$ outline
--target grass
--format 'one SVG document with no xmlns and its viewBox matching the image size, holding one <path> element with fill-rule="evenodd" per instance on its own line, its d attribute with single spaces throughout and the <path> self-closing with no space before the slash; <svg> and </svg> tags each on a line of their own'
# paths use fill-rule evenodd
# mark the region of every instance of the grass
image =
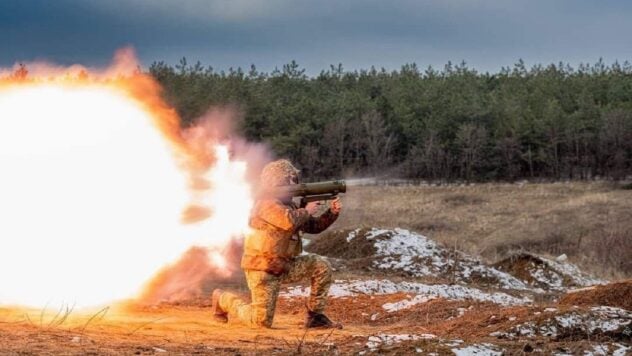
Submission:
<svg viewBox="0 0 632 356">
<path fill-rule="evenodd" d="M 343 199 L 343 213 L 331 229 L 353 229 L 361 227 L 407 228 L 421 233 L 447 245 L 474 254 L 479 254 L 492 263 L 517 249 L 556 256 L 564 253 L 583 269 L 602 278 L 617 279 L 632 277 L 632 191 L 607 182 L 570 182 L 563 183 L 446 185 L 442 186 L 369 186 L 351 187 Z"/>
</svg>

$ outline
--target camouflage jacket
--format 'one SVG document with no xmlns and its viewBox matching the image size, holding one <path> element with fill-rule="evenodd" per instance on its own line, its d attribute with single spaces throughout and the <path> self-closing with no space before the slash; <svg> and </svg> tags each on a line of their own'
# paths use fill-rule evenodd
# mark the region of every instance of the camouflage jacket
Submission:
<svg viewBox="0 0 632 356">
<path fill-rule="evenodd" d="M 250 222 L 251 232 L 246 236 L 244 244 L 244 253 L 241 263 L 242 269 L 265 271 L 277 275 L 281 274 L 285 271 L 287 263 L 294 257 L 299 255 L 302 251 L 302 232 L 315 234 L 323 231 L 337 219 L 338 215 L 328 210 L 319 217 L 311 217 L 306 209 L 298 208 L 294 203 L 287 203 L 274 199 L 264 199 L 256 202 L 251 213 Z"/>
</svg>

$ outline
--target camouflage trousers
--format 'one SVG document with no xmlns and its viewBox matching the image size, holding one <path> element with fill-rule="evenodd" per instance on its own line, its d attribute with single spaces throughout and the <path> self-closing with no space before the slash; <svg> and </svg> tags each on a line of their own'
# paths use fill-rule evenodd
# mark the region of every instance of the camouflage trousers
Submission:
<svg viewBox="0 0 632 356">
<path fill-rule="evenodd" d="M 229 319 L 238 319 L 252 327 L 271 327 L 275 311 L 277 299 L 281 285 L 285 283 L 293 283 L 309 279 L 311 283 L 311 290 L 308 302 L 308 308 L 314 312 L 322 313 L 326 305 L 326 300 L 329 288 L 332 282 L 332 270 L 328 261 L 321 256 L 309 254 L 298 256 L 291 261 L 287 272 L 276 276 L 263 271 L 245 270 L 248 287 L 251 293 L 251 304 L 233 293 L 225 292 L 220 296 L 219 303 L 220 308 L 228 313 Z"/>
</svg>

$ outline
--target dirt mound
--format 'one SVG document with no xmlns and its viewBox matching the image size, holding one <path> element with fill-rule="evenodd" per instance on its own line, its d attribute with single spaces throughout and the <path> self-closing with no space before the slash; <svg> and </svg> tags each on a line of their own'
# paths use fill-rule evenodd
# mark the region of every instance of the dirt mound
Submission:
<svg viewBox="0 0 632 356">
<path fill-rule="evenodd" d="M 375 246 L 369 241 L 365 239 L 356 239 L 355 236 L 366 236 L 371 233 L 371 229 L 357 229 L 355 230 L 337 230 L 323 234 L 313 239 L 305 249 L 310 252 L 325 256 L 343 259 L 360 259 L 374 256 L 376 252 Z"/>
<path fill-rule="evenodd" d="M 608 306 L 617 307 L 632 311 L 632 280 L 626 280 L 626 281 L 597 286 L 586 289 L 572 291 L 563 296 L 558 304 L 564 305 L 593 306 L 603 305 Z"/>
<path fill-rule="evenodd" d="M 498 262 L 493 265 L 496 269 L 509 273 L 533 287 L 549 291 L 560 291 L 575 287 L 584 287 L 604 283 L 604 281 L 593 278 L 580 271 L 578 267 L 565 261 L 554 261 L 541 256 L 527 253 L 518 253 Z"/>
<path fill-rule="evenodd" d="M 342 264 L 350 270 L 378 272 L 407 277 L 423 277 L 446 282 L 476 284 L 514 290 L 527 290 L 529 287 L 519 280 L 508 274 L 486 265 L 477 258 L 452 249 L 446 248 L 422 235 L 406 230 L 398 228 L 391 230 L 373 228 L 369 229 L 343 230 L 334 232 L 317 237 L 306 247 L 307 251 L 337 259 L 336 264 Z"/>
<path fill-rule="evenodd" d="M 529 321 L 513 327 L 507 332 L 496 332 L 489 335 L 500 338 L 511 339 L 544 337 L 554 340 L 562 340 L 566 339 L 575 340 L 591 339 L 596 340 L 613 340 L 629 342 L 632 336 L 632 313 L 624 309 L 605 306 L 597 306 L 587 310 L 575 309 L 564 312 L 552 312 L 549 316 Z"/>
</svg>

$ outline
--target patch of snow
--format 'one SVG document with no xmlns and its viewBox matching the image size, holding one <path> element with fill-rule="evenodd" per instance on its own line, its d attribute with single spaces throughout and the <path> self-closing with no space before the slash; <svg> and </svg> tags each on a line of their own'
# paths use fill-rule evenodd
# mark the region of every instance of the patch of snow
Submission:
<svg viewBox="0 0 632 356">
<path fill-rule="evenodd" d="M 346 239 L 347 243 L 351 242 L 357 235 L 360 230 L 361 229 L 357 229 L 355 230 L 350 232 Z"/>
<path fill-rule="evenodd" d="M 431 285 L 414 282 L 401 282 L 397 283 L 389 280 L 336 280 L 334 284 L 330 287 L 329 296 L 334 298 L 355 296 L 358 295 L 377 295 L 392 294 L 400 292 L 417 294 L 429 298 L 444 298 L 450 300 L 468 300 L 487 301 L 503 305 L 522 305 L 531 303 L 533 301 L 527 297 L 519 298 L 500 292 L 488 293 L 475 288 L 458 285 Z M 301 297 L 308 296 L 310 292 L 310 287 L 293 286 L 295 287 L 288 287 L 279 294 L 284 297 Z"/>
<path fill-rule="evenodd" d="M 551 337 L 555 337 L 559 334 L 564 334 L 565 331 L 582 330 L 589 334 L 615 331 L 622 328 L 632 334 L 632 312 L 620 308 L 601 306 L 591 308 L 590 311 L 584 311 L 582 312 L 575 310 L 559 315 L 554 316 L 544 320 L 537 325 L 533 322 L 527 322 L 516 326 L 510 329 L 508 333 L 497 334 L 489 336 L 509 337 L 508 338 L 524 336 L 529 337 L 533 337 L 538 335 Z"/>
<path fill-rule="evenodd" d="M 373 228 L 364 234 L 364 238 L 368 241 L 372 241 L 376 252 L 373 266 L 378 269 L 400 271 L 416 277 L 431 276 L 441 276 L 453 278 L 460 282 L 470 282 L 472 279 L 490 281 L 502 288 L 521 290 L 526 290 L 531 287 L 509 274 L 488 266 L 478 259 L 461 252 L 444 248 L 425 236 L 400 228 L 389 230 Z M 359 237 L 359 230 L 353 230 L 347 237 L 347 242 Z"/>
<path fill-rule="evenodd" d="M 608 355 L 608 351 L 609 349 L 608 345 L 604 345 L 598 344 L 593 346 L 593 350 L 591 351 L 586 350 L 584 353 L 585 356 L 594 356 L 598 355 L 600 356 L 604 356 Z"/>
<path fill-rule="evenodd" d="M 412 341 L 424 339 L 432 339 L 437 337 L 432 334 L 423 334 L 419 335 L 411 334 L 388 334 L 380 333 L 380 334 L 368 337 L 368 342 L 367 340 L 366 347 L 371 351 L 375 351 L 382 345 L 386 345 L 388 346 L 405 341 Z"/>
<path fill-rule="evenodd" d="M 391 231 L 389 230 L 373 228 L 372 229 L 372 230 L 368 232 L 366 236 L 364 237 L 368 240 L 371 240 L 378 236 L 379 236 L 383 234 L 388 233 Z"/>
<path fill-rule="evenodd" d="M 393 303 L 386 303 L 381 307 L 389 313 L 394 312 L 401 310 L 406 309 L 418 304 L 424 303 L 435 298 L 433 297 L 422 295 L 418 295 L 413 298 Z"/>
<path fill-rule="evenodd" d="M 497 351 L 495 345 L 487 343 L 478 344 L 472 345 L 462 348 L 455 348 L 451 349 L 454 354 L 458 356 L 481 355 L 490 355 L 488 356 L 502 355 L 504 351 Z"/>
<path fill-rule="evenodd" d="M 463 308 L 457 308 L 458 316 L 458 317 L 462 317 L 465 313 L 467 309 Z"/>
<path fill-rule="evenodd" d="M 591 277 L 583 273 L 578 267 L 573 264 L 569 263 L 565 261 L 554 261 L 546 258 L 540 257 L 540 258 L 547 266 L 563 276 L 558 275 L 557 279 L 561 279 L 559 282 L 555 281 L 555 286 L 563 290 L 561 280 L 564 276 L 571 279 L 574 285 L 585 287 L 589 286 L 601 284 L 606 284 L 607 281 L 602 280 Z"/>
<path fill-rule="evenodd" d="M 451 340 L 446 342 L 445 341 L 443 345 L 450 347 L 453 347 L 458 346 L 463 343 L 463 340 L 457 339 L 453 340 Z"/>
<path fill-rule="evenodd" d="M 616 343 L 612 346 L 618 347 L 613 351 L 613 356 L 624 356 L 629 353 L 627 352 L 632 352 L 632 346 L 628 346 Z"/>
</svg>

